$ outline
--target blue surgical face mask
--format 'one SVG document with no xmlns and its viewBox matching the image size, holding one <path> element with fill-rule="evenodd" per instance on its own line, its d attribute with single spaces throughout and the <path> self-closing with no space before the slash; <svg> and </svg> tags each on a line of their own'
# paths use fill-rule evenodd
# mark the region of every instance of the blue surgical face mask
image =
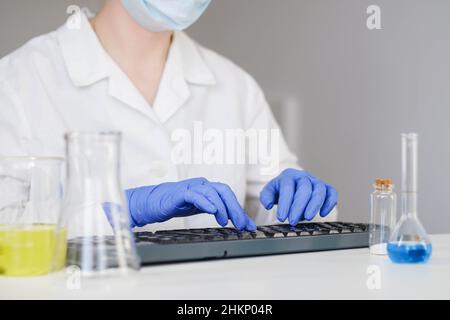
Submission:
<svg viewBox="0 0 450 320">
<path fill-rule="evenodd" d="M 135 20 L 135 21 L 148 30 L 154 32 L 158 32 L 170 30 L 185 30 L 199 19 L 211 2 L 211 0 L 122 0 L 124 7 Z"/>
</svg>

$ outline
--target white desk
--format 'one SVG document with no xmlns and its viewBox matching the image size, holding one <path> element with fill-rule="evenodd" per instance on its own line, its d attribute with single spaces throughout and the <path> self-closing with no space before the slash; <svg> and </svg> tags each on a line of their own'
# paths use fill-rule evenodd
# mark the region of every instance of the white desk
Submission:
<svg viewBox="0 0 450 320">
<path fill-rule="evenodd" d="M 424 265 L 394 265 L 385 257 L 377 257 L 369 256 L 368 249 L 296 254 L 276 256 L 169 265 L 143 268 L 137 275 L 124 280 L 116 278 L 97 280 L 88 279 L 82 281 L 80 290 L 67 290 L 67 275 L 63 273 L 43 277 L 29 278 L 0 278 L 0 299 L 163 299 L 339 299 L 343 298 L 364 299 L 450 299 L 450 235 L 436 235 L 432 237 L 433 247 L 433 254 L 429 263 Z M 371 265 L 379 267 L 381 289 L 368 289 L 367 284 L 368 276 L 367 269 Z"/>
</svg>

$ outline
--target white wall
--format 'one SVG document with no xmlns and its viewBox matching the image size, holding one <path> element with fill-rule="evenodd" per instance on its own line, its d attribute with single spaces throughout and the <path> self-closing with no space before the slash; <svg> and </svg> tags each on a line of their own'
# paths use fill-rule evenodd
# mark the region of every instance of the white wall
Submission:
<svg viewBox="0 0 450 320">
<path fill-rule="evenodd" d="M 53 30 L 59 27 L 67 18 L 66 10 L 70 5 L 75 4 L 88 7 L 97 10 L 100 6 L 103 0 L 0 0 L 0 56 L 3 56 L 20 46 L 33 37 Z"/>
<path fill-rule="evenodd" d="M 429 232 L 450 232 L 450 19 L 450 1 L 442 0 L 216 0 L 205 17 L 190 31 L 195 38 L 231 58 L 253 74 L 270 96 L 296 97 L 301 107 L 297 138 L 301 148 L 302 165 L 336 186 L 340 193 L 341 219 L 367 221 L 369 209 L 368 198 L 373 180 L 378 177 L 391 177 L 400 183 L 400 132 L 417 131 L 420 135 L 419 215 Z M 369 31 L 366 27 L 366 9 L 371 4 L 379 4 L 382 10 L 382 31 Z"/>
<path fill-rule="evenodd" d="M 298 152 L 303 166 L 335 185 L 340 192 L 341 219 L 364 221 L 368 218 L 368 198 L 373 180 L 378 177 L 392 177 L 399 183 L 400 159 L 400 132 L 417 131 L 420 135 L 420 215 L 425 226 L 431 232 L 450 232 L 449 192 L 450 172 L 450 25 L 450 1 L 444 0 L 213 0 L 213 4 L 201 21 L 189 31 L 199 42 L 220 52 L 241 65 L 258 80 L 266 92 L 280 118 L 279 106 L 286 100 L 288 106 L 299 106 L 289 126 L 292 148 Z M 74 2 L 97 9 L 102 0 L 1 0 L 0 5 L 0 55 L 6 54 L 33 36 L 56 28 L 66 19 L 66 7 Z M 379 31 L 368 31 L 365 25 L 367 7 L 371 4 L 381 5 L 383 29 Z"/>
</svg>

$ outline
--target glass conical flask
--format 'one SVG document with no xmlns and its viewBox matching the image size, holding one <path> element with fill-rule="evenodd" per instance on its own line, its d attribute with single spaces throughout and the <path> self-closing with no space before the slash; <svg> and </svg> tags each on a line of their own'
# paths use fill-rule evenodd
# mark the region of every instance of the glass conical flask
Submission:
<svg viewBox="0 0 450 320">
<path fill-rule="evenodd" d="M 402 134 L 402 179 L 401 202 L 402 215 L 391 236 L 388 246 L 388 254 L 391 260 L 396 263 L 419 263 L 428 261 L 431 255 L 432 249 L 432 245 L 426 232 L 419 220 L 417 214 L 417 201 L 418 183 L 417 179 L 418 161 L 418 135 L 414 133 Z"/>
<path fill-rule="evenodd" d="M 67 248 L 67 265 L 80 267 L 82 275 L 125 274 L 139 269 L 140 263 L 136 251 L 129 220 L 128 209 L 125 203 L 124 193 L 119 181 L 119 160 L 121 135 L 117 133 L 71 133 L 66 135 L 67 179 L 60 230 L 67 230 L 68 243 Z"/>
</svg>

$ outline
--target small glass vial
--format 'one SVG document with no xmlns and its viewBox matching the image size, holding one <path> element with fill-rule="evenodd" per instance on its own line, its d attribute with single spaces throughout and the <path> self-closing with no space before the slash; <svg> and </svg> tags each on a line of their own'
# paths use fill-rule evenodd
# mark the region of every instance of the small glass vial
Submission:
<svg viewBox="0 0 450 320">
<path fill-rule="evenodd" d="M 369 242 L 370 254 L 377 255 L 387 255 L 387 245 L 389 241 L 391 233 L 395 226 L 396 220 L 396 195 L 393 190 L 394 186 L 391 179 L 376 179 L 374 186 L 375 190 L 371 195 L 371 207 L 370 238 Z"/>
</svg>

